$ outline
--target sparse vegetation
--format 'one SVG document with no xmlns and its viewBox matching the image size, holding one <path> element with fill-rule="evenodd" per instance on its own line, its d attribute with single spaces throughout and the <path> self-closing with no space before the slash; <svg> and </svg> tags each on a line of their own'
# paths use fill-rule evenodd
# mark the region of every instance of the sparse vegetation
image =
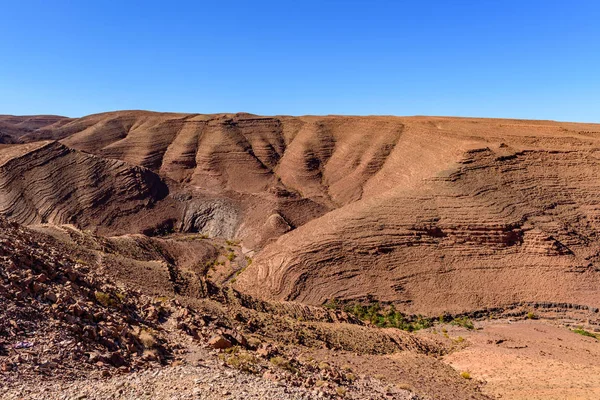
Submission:
<svg viewBox="0 0 600 400">
<path fill-rule="evenodd" d="M 143 329 L 138 336 L 140 342 L 146 349 L 150 349 L 156 347 L 157 343 L 157 341 L 155 337 L 149 330 Z"/>
<path fill-rule="evenodd" d="M 248 346 L 249 348 L 254 349 L 258 348 L 262 342 L 262 341 L 260 338 L 252 336 L 251 336 L 247 338 Z"/>
<path fill-rule="evenodd" d="M 330 368 L 330 365 L 326 362 L 321 362 L 318 364 L 318 368 L 321 370 L 324 370 Z"/>
<path fill-rule="evenodd" d="M 95 291 L 94 294 L 95 297 L 98 302 L 105 307 L 114 307 L 118 305 L 119 303 L 117 299 L 113 298 L 110 294 L 103 292 L 99 291 Z"/>
<path fill-rule="evenodd" d="M 528 312 L 526 316 L 528 320 L 529 319 L 537 319 L 537 317 L 534 312 L 530 311 L 531 312 Z"/>
<path fill-rule="evenodd" d="M 208 239 L 210 237 L 206 234 L 189 234 L 184 237 L 183 240 L 187 241 L 191 241 Z"/>
<path fill-rule="evenodd" d="M 462 378 L 470 380 L 471 378 L 472 380 L 470 373 L 465 371 L 466 372 L 461 372 L 461 374 L 460 374 Z"/>
<path fill-rule="evenodd" d="M 420 315 L 407 315 L 396 310 L 393 304 L 386 307 L 377 302 L 372 302 L 367 305 L 358 303 L 350 303 L 342 304 L 337 298 L 332 298 L 324 304 L 324 307 L 335 310 L 344 309 L 342 310 L 355 316 L 364 321 L 367 321 L 376 326 L 383 328 L 395 328 L 408 331 L 410 332 L 433 327 L 436 319 L 427 317 Z M 474 324 L 467 316 L 453 317 L 448 314 L 440 315 L 438 319 L 439 323 L 449 323 L 456 326 L 460 326 L 470 330 L 474 330 Z M 448 337 L 447 331 L 444 327 L 442 331 L 445 337 Z"/>
<path fill-rule="evenodd" d="M 279 356 L 275 356 L 270 359 L 270 362 L 274 365 L 289 372 L 293 373 L 297 372 L 296 368 L 294 367 L 290 361 L 285 359 L 285 358 Z"/>
<path fill-rule="evenodd" d="M 125 294 L 121 292 L 118 292 L 115 294 L 117 298 L 121 303 L 125 301 L 126 299 L 126 294 Z"/>
<path fill-rule="evenodd" d="M 367 305 L 357 303 L 344 305 L 343 310 L 348 313 L 352 314 L 362 320 L 367 321 L 376 326 L 383 328 L 395 328 L 410 331 L 414 331 L 427 328 L 433 326 L 433 320 L 429 318 L 420 315 L 414 316 L 408 316 L 396 310 L 392 304 L 385 309 L 377 302 L 373 302 Z M 323 306 L 332 309 L 341 309 L 340 302 L 336 299 L 332 299 Z"/>
<path fill-rule="evenodd" d="M 577 328 L 572 330 L 573 332 L 584 336 L 591 337 L 597 340 L 600 340 L 600 334 L 593 333 L 583 329 L 584 328 Z"/>
<path fill-rule="evenodd" d="M 245 372 L 252 373 L 258 373 L 260 370 L 259 360 L 253 355 L 245 351 L 241 350 L 239 346 L 234 346 L 224 351 L 224 353 L 219 355 L 219 358 L 223 360 L 227 365 L 231 367 Z"/>
<path fill-rule="evenodd" d="M 339 308 L 339 304 L 337 299 L 335 297 L 324 304 L 324 307 L 331 309 L 335 309 L 334 310 Z"/>
<path fill-rule="evenodd" d="M 245 352 L 243 353 L 239 353 L 233 354 L 228 357 L 226 357 L 225 362 L 230 366 L 245 372 L 254 373 L 258 373 L 258 361 L 256 357 L 251 354 Z"/>
<path fill-rule="evenodd" d="M 469 330 L 473 330 L 474 326 L 472 322 L 468 317 L 464 316 L 463 317 L 459 317 L 455 318 L 450 322 L 451 324 L 456 326 L 460 326 Z"/>
</svg>

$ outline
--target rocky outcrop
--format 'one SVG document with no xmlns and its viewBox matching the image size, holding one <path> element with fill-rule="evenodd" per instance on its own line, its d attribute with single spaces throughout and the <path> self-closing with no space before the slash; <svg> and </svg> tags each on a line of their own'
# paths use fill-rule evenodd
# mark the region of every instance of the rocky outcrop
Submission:
<svg viewBox="0 0 600 400">
<path fill-rule="evenodd" d="M 65 248 L 56 245 L 51 238 L 37 234 L 0 218 L 0 301 L 2 305 L 0 312 L 0 368 L 7 382 L 25 378 L 31 374 L 53 375 L 71 373 L 75 369 L 82 372 L 96 369 L 119 368 L 126 370 L 147 365 L 150 351 L 154 361 L 163 361 L 172 355 L 172 345 L 166 342 L 164 333 L 152 317 L 153 304 L 138 293 L 117 287 L 84 263 L 75 261 L 66 256 Z"/>
<path fill-rule="evenodd" d="M 73 223 L 82 227 L 109 226 L 117 224 L 121 220 L 153 206 L 158 201 L 166 197 L 169 189 L 156 174 L 142 167 L 132 166 L 117 160 L 108 160 L 73 150 L 57 142 L 38 142 L 32 144 L 13 146 L 0 150 L 0 214 L 20 223 L 28 224 L 48 222 L 58 224 Z"/>
<path fill-rule="evenodd" d="M 205 234 L 211 237 L 223 237 L 230 238 L 234 237 L 239 223 L 239 212 L 233 204 L 225 199 L 203 200 L 199 199 L 193 200 L 191 199 L 185 202 L 186 205 L 179 230 L 186 232 L 196 232 Z"/>
</svg>

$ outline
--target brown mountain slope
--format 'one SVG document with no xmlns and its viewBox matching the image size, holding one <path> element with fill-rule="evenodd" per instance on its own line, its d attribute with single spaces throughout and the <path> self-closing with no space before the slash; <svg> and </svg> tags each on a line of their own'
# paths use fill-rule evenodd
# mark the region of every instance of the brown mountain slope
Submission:
<svg viewBox="0 0 600 400">
<path fill-rule="evenodd" d="M 360 198 L 365 184 L 382 166 L 402 132 L 403 126 L 399 119 L 380 118 L 312 117 L 261 117 L 245 114 L 226 115 L 166 114 L 126 111 L 94 115 L 76 120 L 55 129 L 40 130 L 22 138 L 27 141 L 43 138 L 60 140 L 68 146 L 108 158 L 114 158 L 149 168 L 171 180 L 174 192 L 183 191 L 183 199 L 191 199 L 180 222 L 182 230 L 214 233 L 207 226 L 217 223 L 228 226 L 219 230 L 220 235 L 241 237 L 248 248 L 259 248 L 266 242 L 331 210 Z"/>
<path fill-rule="evenodd" d="M 407 387 L 423 398 L 484 398 L 488 395 L 527 398 L 597 398 L 598 382 L 588 372 L 598 367 L 593 354 L 600 306 L 600 268 L 598 228 L 600 221 L 600 125 L 537 121 L 420 117 L 262 117 L 246 114 L 199 115 L 124 111 L 45 123 L 35 118 L 0 117 L 0 122 L 26 131 L 0 147 L 0 213 L 34 228 L 0 221 L 0 296 L 8 306 L 0 325 L 0 369 L 7 398 L 58 398 L 66 392 L 75 395 L 135 397 L 147 392 L 147 384 L 123 392 L 120 379 L 139 382 L 164 374 L 160 385 L 172 385 L 173 377 L 189 371 L 188 388 L 196 395 L 216 388 L 198 385 L 196 374 L 213 383 L 206 370 L 237 368 L 259 371 L 256 388 L 264 389 L 264 378 L 305 390 L 306 397 L 407 398 Z M 63 374 L 66 368 L 75 374 L 114 375 L 89 389 L 89 377 L 59 391 L 38 385 L 38 374 Z M 161 360 L 176 369 L 138 370 L 155 361 L 153 334 L 163 348 Z M 219 384 L 216 396 L 247 387 L 247 375 L 234 384 Z M 376 302 L 391 303 L 401 312 L 434 316 L 449 312 L 439 322 L 402 314 Z M 216 343 L 238 345 L 214 357 Z M 345 307 L 344 301 L 367 303 L 370 307 Z M 390 326 L 423 330 L 412 334 Z M 33 386 L 44 394 L 27 396 Z M 336 297 L 326 308 L 316 306 Z"/>
<path fill-rule="evenodd" d="M 94 115 L 73 121 L 57 129 L 37 132 L 23 140 L 44 138 L 61 140 L 70 147 L 110 158 L 115 158 L 152 169 L 173 180 L 214 193 L 233 192 L 252 194 L 285 190 L 302 195 L 330 208 L 345 204 L 360 198 L 363 184 L 380 169 L 387 156 L 394 147 L 404 127 L 399 118 L 304 117 L 262 117 L 246 114 L 203 115 L 191 114 L 164 114 L 132 111 Z"/>
<path fill-rule="evenodd" d="M 256 295 L 319 304 L 331 298 L 364 299 L 368 297 L 398 303 L 407 311 L 434 314 L 446 311 L 459 312 L 520 302 L 567 302 L 599 307 L 600 303 L 597 245 L 598 202 L 600 165 L 597 158 L 599 127 L 576 127 L 540 122 L 417 119 L 417 124 L 408 124 L 403 137 L 408 145 L 397 144 L 381 171 L 366 185 L 363 200 L 336 210 L 282 237 L 262 251 L 251 266 L 237 281 L 240 288 Z M 432 130 L 421 129 L 428 124 L 436 127 Z M 477 128 L 464 129 L 471 123 Z M 452 158 L 459 151 L 462 157 Z"/>
<path fill-rule="evenodd" d="M 57 128 L 64 124 L 68 123 L 71 119 L 66 117 L 50 115 L 24 116 L 0 115 L 0 144 L 12 144 L 21 142 L 20 138 L 25 135 L 32 134 L 38 130 L 46 128 L 50 129 Z"/>
<path fill-rule="evenodd" d="M 600 171 L 596 158 L 600 129 L 598 125 L 539 121 L 414 117 L 262 117 L 246 114 L 199 115 L 123 111 L 89 116 L 21 137 L 26 141 L 42 137 L 57 139 L 74 148 L 150 168 L 167 179 L 174 197 L 183 204 L 176 227 L 181 230 L 207 232 L 213 235 L 241 238 L 245 247 L 259 252 L 252 265 L 238 278 L 238 288 L 262 297 L 297 300 L 317 305 L 331 298 L 362 299 L 367 297 L 398 303 L 406 310 L 416 312 L 464 311 L 524 301 L 556 301 L 598 306 L 596 261 L 597 176 Z"/>
<path fill-rule="evenodd" d="M 109 227 L 121 224 L 129 225 L 132 221 L 131 216 L 151 206 L 168 195 L 168 188 L 157 175 L 142 167 L 132 166 L 117 160 L 107 160 L 73 150 L 57 142 L 38 142 L 29 144 L 11 146 L 0 149 L 0 213 L 20 223 L 28 224 L 46 222 L 58 224 L 67 223 L 76 223 L 83 227 Z"/>
</svg>

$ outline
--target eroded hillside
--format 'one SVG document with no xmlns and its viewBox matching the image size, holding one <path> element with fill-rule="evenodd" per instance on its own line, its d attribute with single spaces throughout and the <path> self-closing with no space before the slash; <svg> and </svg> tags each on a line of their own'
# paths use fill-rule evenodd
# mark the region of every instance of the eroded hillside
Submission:
<svg viewBox="0 0 600 400">
<path fill-rule="evenodd" d="M 582 398 L 598 398 L 600 383 L 586 371 L 598 369 L 595 345 L 600 325 L 598 229 L 600 218 L 600 125 L 534 121 L 424 117 L 258 116 L 247 114 L 199 115 L 122 111 L 77 118 L 0 116 L 0 299 L 8 306 L 0 314 L 0 374 L 6 378 L 0 388 L 6 398 L 50 398 L 86 396 L 90 398 L 195 398 L 199 394 L 220 397 L 421 399 L 438 398 L 561 398 L 575 391 Z M 532 377 L 545 384 L 530 386 Z"/>
<path fill-rule="evenodd" d="M 0 149 L 0 213 L 14 221 L 24 224 L 44 223 L 48 222 L 56 224 L 75 223 L 82 227 L 113 227 L 123 223 L 129 219 L 129 224 L 141 225 L 131 220 L 132 215 L 149 208 L 168 195 L 169 189 L 159 176 L 142 167 L 129 165 L 121 161 L 105 159 L 70 149 L 57 142 L 42 142 L 16 145 Z"/>
<path fill-rule="evenodd" d="M 169 186 L 172 211 L 154 222 L 158 228 L 146 232 L 189 231 L 240 239 L 248 254 L 255 254 L 254 262 L 236 279 L 238 289 L 264 298 L 293 300 L 320 305 L 329 299 L 360 300 L 370 298 L 397 304 L 407 311 L 432 314 L 445 311 L 460 312 L 524 302 L 562 302 L 597 307 L 600 302 L 596 290 L 598 283 L 596 226 L 599 164 L 597 154 L 600 126 L 546 121 L 497 120 L 424 117 L 262 117 L 246 114 L 198 115 L 126 111 L 94 115 L 37 129 L 20 138 L 24 141 L 55 139 L 74 149 L 148 168 L 163 178 Z"/>
</svg>

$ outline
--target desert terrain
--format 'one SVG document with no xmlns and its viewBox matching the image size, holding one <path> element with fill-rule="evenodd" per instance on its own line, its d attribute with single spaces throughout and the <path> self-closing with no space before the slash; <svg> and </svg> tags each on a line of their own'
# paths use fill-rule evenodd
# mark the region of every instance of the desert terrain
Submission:
<svg viewBox="0 0 600 400">
<path fill-rule="evenodd" d="M 600 235 L 600 124 L 523 120 L 439 117 L 261 116 L 243 113 L 214 115 L 119 111 L 81 117 L 0 115 L 0 385 L 0 397 L 10 399 L 222 399 L 319 399 L 597 399 L 600 395 Z"/>
</svg>

